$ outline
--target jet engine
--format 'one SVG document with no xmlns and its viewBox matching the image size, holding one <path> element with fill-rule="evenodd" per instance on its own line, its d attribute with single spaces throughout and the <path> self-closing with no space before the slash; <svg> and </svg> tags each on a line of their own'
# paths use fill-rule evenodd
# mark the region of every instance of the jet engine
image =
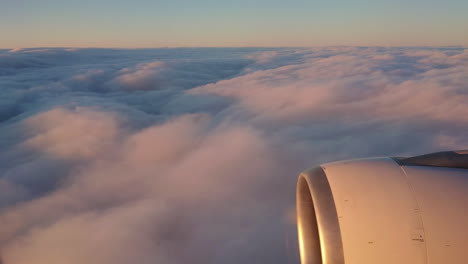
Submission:
<svg viewBox="0 0 468 264">
<path fill-rule="evenodd" d="M 298 180 L 296 197 L 297 219 L 301 264 L 468 264 L 468 151 L 448 151 L 407 158 L 374 158 L 328 163 L 301 173 Z"/>
</svg>

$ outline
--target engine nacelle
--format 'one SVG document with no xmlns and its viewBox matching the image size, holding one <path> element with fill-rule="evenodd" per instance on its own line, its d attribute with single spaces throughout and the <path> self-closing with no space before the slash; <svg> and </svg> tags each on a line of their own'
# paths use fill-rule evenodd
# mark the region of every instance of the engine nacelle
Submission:
<svg viewBox="0 0 468 264">
<path fill-rule="evenodd" d="M 299 177 L 297 188 L 297 215 L 299 246 L 302 264 L 468 264 L 468 155 L 464 152 L 442 152 L 410 158 L 376 158 L 329 163 L 302 173 Z"/>
</svg>

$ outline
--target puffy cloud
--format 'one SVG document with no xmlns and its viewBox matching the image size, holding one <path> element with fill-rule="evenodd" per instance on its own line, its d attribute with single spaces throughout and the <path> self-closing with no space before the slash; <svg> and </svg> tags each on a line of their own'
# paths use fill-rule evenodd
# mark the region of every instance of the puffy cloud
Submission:
<svg viewBox="0 0 468 264">
<path fill-rule="evenodd" d="M 159 89 L 163 88 L 166 84 L 163 79 L 164 75 L 165 64 L 162 62 L 150 62 L 152 63 L 147 63 L 136 66 L 136 69 L 131 69 L 125 68 L 121 70 L 119 74 L 113 82 L 114 85 L 121 85 L 125 89 L 141 90 L 152 89 Z"/>
<path fill-rule="evenodd" d="M 118 132 L 117 123 L 116 118 L 106 112 L 92 111 L 88 109 L 78 108 L 73 111 L 62 108 L 56 108 L 47 112 L 41 113 L 29 118 L 24 121 L 25 130 L 33 135 L 22 143 L 24 147 L 33 149 L 37 151 L 44 152 L 53 157 L 59 159 L 71 159 L 92 158 L 98 156 L 100 152 L 108 151 L 114 142 Z"/>
<path fill-rule="evenodd" d="M 468 53 L 464 48 L 393 48 L 328 47 L 307 49 L 161 49 L 151 50 L 61 49 L 25 49 L 0 52 L 0 132 L 0 261 L 4 264 L 31 263 L 208 263 L 282 263 L 295 261 L 294 197 L 296 176 L 300 171 L 318 163 L 346 158 L 380 155 L 402 155 L 465 147 Z"/>
<path fill-rule="evenodd" d="M 269 70 L 256 72 L 232 79 L 192 89 L 189 93 L 200 94 L 208 93 L 236 98 L 251 111 L 263 117 L 291 119 L 297 118 L 302 119 L 312 115 L 335 115 L 335 119 L 347 114 L 360 117 L 364 115 L 376 118 L 393 118 L 404 115 L 418 115 L 418 117 L 432 119 L 436 116 L 443 119 L 460 121 L 460 115 L 464 108 L 454 108 L 452 104 L 459 105 L 465 100 L 459 94 L 467 88 L 465 69 L 468 60 L 465 52 L 450 55 L 437 51 L 404 51 L 402 55 L 392 55 L 392 50 L 383 55 L 376 54 L 371 50 L 364 52 L 359 50 L 345 55 L 341 54 L 325 58 L 311 56 L 306 62 L 296 65 L 291 65 Z M 436 57 L 438 61 L 427 61 Z"/>
</svg>

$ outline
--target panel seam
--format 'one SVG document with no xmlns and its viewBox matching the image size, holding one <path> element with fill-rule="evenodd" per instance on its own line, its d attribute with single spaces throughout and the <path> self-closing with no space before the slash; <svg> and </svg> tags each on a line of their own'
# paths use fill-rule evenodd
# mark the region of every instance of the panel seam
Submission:
<svg viewBox="0 0 468 264">
<path fill-rule="evenodd" d="M 408 175 L 404 167 L 398 164 L 398 165 L 402 171 L 405 176 L 408 187 L 409 188 L 417 207 L 419 211 L 418 210 L 418 215 L 421 222 L 422 227 L 422 231 L 424 235 L 424 239 L 425 249 L 426 254 L 425 263 L 428 264 L 428 256 L 427 239 L 424 222 L 422 215 L 422 210 L 419 203 L 414 189 L 411 183 Z"/>
</svg>

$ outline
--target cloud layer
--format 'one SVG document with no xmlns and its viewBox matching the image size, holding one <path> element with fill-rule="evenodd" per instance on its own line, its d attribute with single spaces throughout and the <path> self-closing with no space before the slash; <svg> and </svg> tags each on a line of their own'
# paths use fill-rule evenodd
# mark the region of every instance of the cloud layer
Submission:
<svg viewBox="0 0 468 264">
<path fill-rule="evenodd" d="M 36 263 L 88 263 L 92 264 L 161 263 L 293 263 L 297 260 L 294 218 L 294 199 L 296 176 L 300 171 L 320 163 L 340 159 L 387 155 L 409 155 L 432 151 L 467 148 L 468 51 L 462 48 L 393 48 L 330 47 L 306 49 L 159 49 L 151 50 L 49 49 L 0 50 L 0 220 L 0 264 Z"/>
</svg>

